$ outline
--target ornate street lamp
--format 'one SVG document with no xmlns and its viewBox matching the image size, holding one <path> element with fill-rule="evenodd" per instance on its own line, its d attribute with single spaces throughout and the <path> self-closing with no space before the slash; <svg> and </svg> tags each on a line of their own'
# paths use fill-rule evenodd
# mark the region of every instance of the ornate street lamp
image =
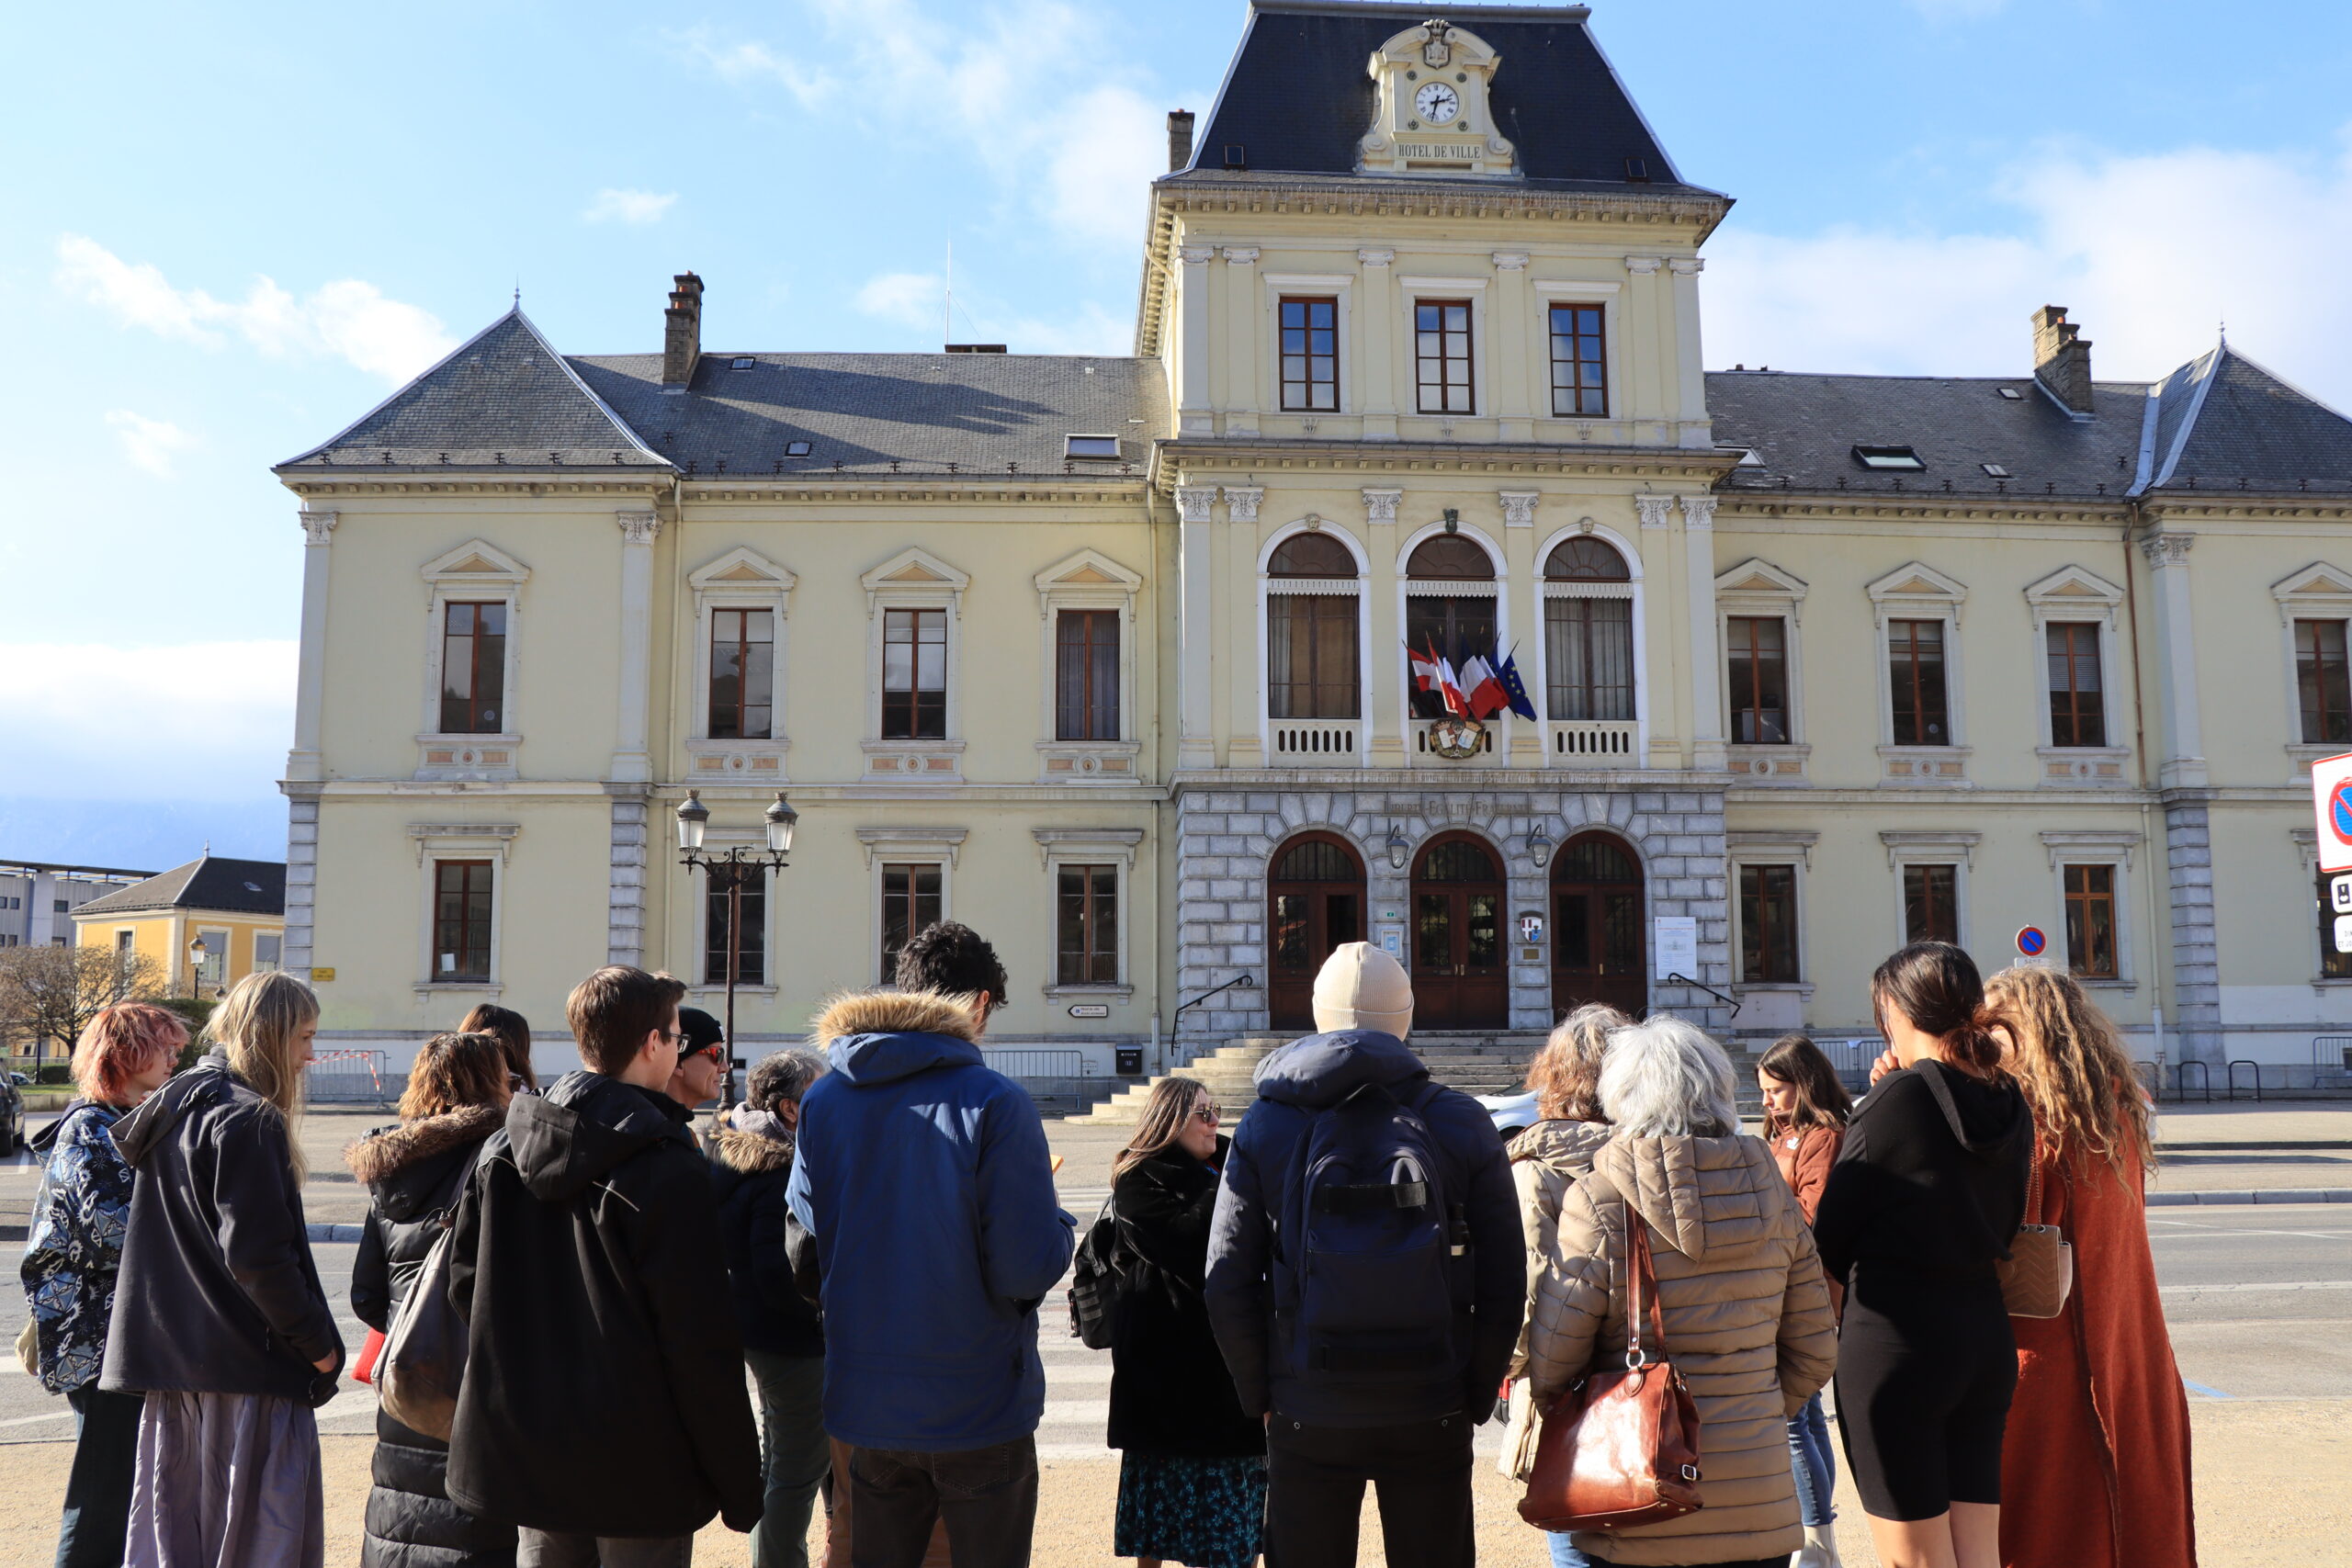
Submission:
<svg viewBox="0 0 2352 1568">
<path fill-rule="evenodd" d="M 1534 868 L 1540 871 L 1545 868 L 1553 853 L 1555 847 L 1540 821 L 1533 826 L 1527 838 L 1525 846 L 1528 856 Z"/>
<path fill-rule="evenodd" d="M 736 1053 L 735 995 L 740 975 L 742 889 L 747 880 L 786 867 L 798 817 L 781 791 L 764 814 L 766 852 L 747 852 L 742 845 L 730 846 L 723 854 L 705 852 L 704 847 L 710 813 L 692 789 L 675 814 L 682 866 L 702 868 L 712 889 L 723 886 L 727 896 L 725 1009 L 725 1071 L 721 1112 L 734 1103 Z"/>
<path fill-rule="evenodd" d="M 1385 843 L 1386 853 L 1393 869 L 1402 871 L 1406 868 L 1409 855 L 1410 846 L 1396 825 L 1392 822 Z"/>
<path fill-rule="evenodd" d="M 190 996 L 192 999 L 200 996 L 200 978 L 201 965 L 210 951 L 200 935 L 191 941 L 187 949 Z"/>
</svg>

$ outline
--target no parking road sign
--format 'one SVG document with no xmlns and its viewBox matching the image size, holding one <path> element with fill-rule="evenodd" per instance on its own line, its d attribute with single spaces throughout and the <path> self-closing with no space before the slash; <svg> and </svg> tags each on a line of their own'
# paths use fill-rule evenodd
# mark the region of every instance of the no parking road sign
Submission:
<svg viewBox="0 0 2352 1568">
<path fill-rule="evenodd" d="M 2016 947 L 2020 955 L 2029 959 L 2039 958 L 2046 949 L 2047 940 L 2045 933 L 2038 928 L 2029 926 L 2019 929 L 2016 936 Z"/>
<path fill-rule="evenodd" d="M 2311 766 L 2316 822 L 2316 842 L 2319 868 L 2327 873 L 2352 871 L 2352 753 L 2319 760 Z"/>
</svg>

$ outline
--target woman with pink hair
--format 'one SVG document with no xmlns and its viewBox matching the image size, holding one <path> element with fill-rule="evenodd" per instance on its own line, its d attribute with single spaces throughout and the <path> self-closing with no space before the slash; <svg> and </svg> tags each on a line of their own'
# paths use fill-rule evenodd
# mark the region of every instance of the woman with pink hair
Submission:
<svg viewBox="0 0 2352 1568">
<path fill-rule="evenodd" d="M 188 1032 L 176 1015 L 151 1004 L 130 1002 L 106 1007 L 86 1025 L 72 1055 L 72 1072 L 79 1095 L 32 1143 L 46 1157 L 20 1272 L 28 1301 L 38 1376 L 44 1388 L 65 1396 L 76 1416 L 76 1448 L 69 1473 L 55 1562 L 59 1568 L 114 1568 L 122 1562 L 142 1399 L 140 1395 L 102 1391 L 97 1383 L 112 1310 L 134 1179 L 110 1136 L 114 1123 L 169 1078 Z"/>
</svg>

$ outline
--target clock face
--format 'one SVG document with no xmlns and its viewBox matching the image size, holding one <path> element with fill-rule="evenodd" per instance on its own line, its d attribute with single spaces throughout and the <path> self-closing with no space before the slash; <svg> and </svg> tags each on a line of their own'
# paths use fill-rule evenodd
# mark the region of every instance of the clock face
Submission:
<svg viewBox="0 0 2352 1568">
<path fill-rule="evenodd" d="M 1453 87 L 1443 83 L 1432 82 L 1422 86 L 1415 96 L 1414 103 L 1417 111 L 1423 119 L 1433 125 L 1445 125 L 1458 117 L 1461 107 L 1459 96 Z"/>
</svg>

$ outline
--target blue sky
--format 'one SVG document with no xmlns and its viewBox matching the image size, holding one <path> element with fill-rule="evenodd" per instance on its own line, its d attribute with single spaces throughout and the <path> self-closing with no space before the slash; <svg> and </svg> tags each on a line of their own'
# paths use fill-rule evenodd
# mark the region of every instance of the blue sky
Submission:
<svg viewBox="0 0 2352 1568">
<path fill-rule="evenodd" d="M 22 72 L 0 107 L 0 449 L 12 482 L 0 532 L 0 855 L 167 865 L 209 839 L 223 852 L 280 854 L 283 814 L 273 786 L 289 729 L 300 534 L 267 465 L 329 435 L 504 307 L 518 281 L 532 317 L 569 352 L 655 349 L 669 274 L 691 266 L 708 281 L 707 339 L 715 348 L 907 350 L 938 342 L 943 256 L 954 244 L 957 333 L 1035 351 L 1127 347 L 1147 178 L 1160 165 L 1168 108 L 1208 109 L 1243 17 L 1239 4 L 1115 5 L 1098 0 L 798 0 L 691 8 L 533 4 L 192 7 L 130 2 L 106 15 L 19 6 L 4 35 Z M 2046 301 L 2071 305 L 2104 377 L 2152 377 L 2208 346 L 2225 315 L 2233 344 L 2316 393 L 2352 407 L 2352 300 L 2340 282 L 2352 221 L 2352 12 L 2296 0 L 2224 9 L 2158 0 L 1875 0 L 1863 4 L 1600 0 L 1592 26 L 1685 175 L 1739 198 L 1704 275 L 1709 366 L 1996 373 L 2025 366 L 2028 311 Z"/>
</svg>

